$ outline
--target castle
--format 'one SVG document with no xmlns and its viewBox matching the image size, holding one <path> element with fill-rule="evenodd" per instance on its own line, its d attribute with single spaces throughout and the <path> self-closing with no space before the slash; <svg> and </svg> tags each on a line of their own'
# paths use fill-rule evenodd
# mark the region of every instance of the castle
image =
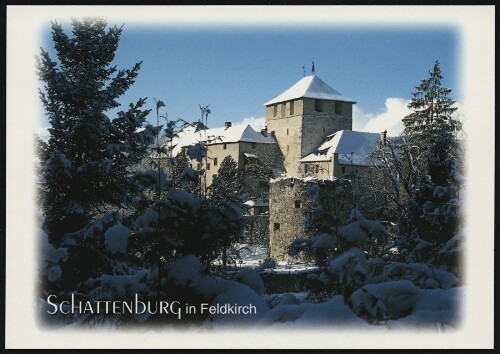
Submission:
<svg viewBox="0 0 500 354">
<path fill-rule="evenodd" d="M 369 166 L 367 156 L 375 148 L 379 141 L 386 139 L 385 133 L 372 133 L 352 131 L 353 105 L 357 102 L 342 95 L 314 74 L 303 78 L 275 98 L 265 103 L 266 111 L 266 127 L 258 132 L 248 125 L 233 126 L 231 122 L 226 122 L 223 128 L 207 129 L 199 123 L 183 129 L 170 143 L 171 153 L 175 156 L 199 141 L 204 141 L 207 147 L 207 159 L 202 163 L 191 161 L 191 168 L 205 170 L 208 185 L 216 177 L 221 161 L 229 154 L 237 163 L 239 168 L 252 177 L 254 195 L 245 202 L 248 208 L 247 214 L 260 215 L 268 218 L 268 222 L 263 224 L 268 228 L 272 256 L 279 259 L 285 258 L 287 244 L 304 230 L 308 211 L 299 209 L 308 204 L 306 191 L 313 180 L 322 181 L 320 185 L 326 188 L 322 193 L 335 187 L 341 178 L 351 178 Z M 337 217 L 345 219 L 351 206 L 348 198 L 344 196 L 336 205 Z M 252 175 L 252 169 L 263 165 L 269 167 L 273 171 L 273 176 Z"/>
</svg>

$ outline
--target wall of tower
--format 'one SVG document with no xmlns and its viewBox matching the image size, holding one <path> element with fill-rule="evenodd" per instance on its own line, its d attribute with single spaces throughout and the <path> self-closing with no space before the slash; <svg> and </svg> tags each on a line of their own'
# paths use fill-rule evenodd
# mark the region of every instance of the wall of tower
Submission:
<svg viewBox="0 0 500 354">
<path fill-rule="evenodd" d="M 284 157 L 284 165 L 287 175 L 293 176 L 298 175 L 298 161 L 301 157 L 302 125 L 302 121 L 303 107 L 302 100 L 295 100 L 290 102 L 280 103 L 266 107 L 266 125 L 269 134 L 274 133 L 280 149 Z M 291 106 L 293 101 L 293 111 Z"/>
<path fill-rule="evenodd" d="M 341 179 L 335 181 L 321 180 L 306 180 L 299 178 L 285 178 L 270 182 L 269 205 L 270 214 L 269 225 L 270 254 L 273 259 L 284 260 L 288 258 L 288 249 L 294 239 L 298 237 L 309 237 L 318 235 L 316 221 L 320 220 L 324 215 L 319 212 L 318 205 L 330 217 L 329 226 L 342 225 L 347 221 L 352 205 L 352 199 L 351 186 L 349 181 Z M 319 188 L 310 189 L 314 186 L 318 186 Z"/>
<path fill-rule="evenodd" d="M 340 130 L 352 130 L 352 118 L 337 114 L 329 115 L 307 114 L 303 115 L 302 124 L 301 157 L 304 157 L 314 151 L 320 144 L 324 142 L 328 135 L 332 134 Z"/>
</svg>

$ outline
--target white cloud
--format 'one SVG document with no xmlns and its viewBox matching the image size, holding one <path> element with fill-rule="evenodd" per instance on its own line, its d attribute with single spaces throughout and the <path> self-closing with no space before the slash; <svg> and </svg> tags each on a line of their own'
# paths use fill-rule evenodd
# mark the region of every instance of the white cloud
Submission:
<svg viewBox="0 0 500 354">
<path fill-rule="evenodd" d="M 404 126 L 401 119 L 412 112 L 410 110 L 407 106 L 410 101 L 402 98 L 390 97 L 385 100 L 385 111 L 381 113 L 375 114 L 366 112 L 361 108 L 355 105 L 353 108 L 353 130 L 372 132 L 380 132 L 387 130 L 389 136 L 395 136 L 400 134 L 403 130 Z"/>
<path fill-rule="evenodd" d="M 244 117 L 242 121 L 234 122 L 233 122 L 232 126 L 245 125 L 249 125 L 256 131 L 260 132 L 265 126 L 265 121 L 266 121 L 265 117 L 255 117 L 251 116 L 253 117 Z"/>
<path fill-rule="evenodd" d="M 381 113 L 375 114 L 366 112 L 361 108 L 357 106 L 353 106 L 353 130 L 371 132 L 380 132 L 387 130 L 389 136 L 396 136 L 402 133 L 404 127 L 402 119 L 412 112 L 407 106 L 411 102 L 402 98 L 388 97 L 385 102 L 385 111 Z M 468 107 L 463 100 L 454 104 L 457 109 L 455 117 L 463 123 L 464 131 L 467 131 L 467 113 Z"/>
</svg>

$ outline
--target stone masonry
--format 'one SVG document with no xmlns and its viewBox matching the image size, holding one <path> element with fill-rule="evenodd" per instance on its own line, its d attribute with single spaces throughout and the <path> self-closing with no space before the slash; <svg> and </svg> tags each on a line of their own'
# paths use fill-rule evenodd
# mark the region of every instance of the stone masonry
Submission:
<svg viewBox="0 0 500 354">
<path fill-rule="evenodd" d="M 277 260 L 287 260 L 288 249 L 294 239 L 301 236 L 311 237 L 318 234 L 318 226 L 315 221 L 322 219 L 326 225 L 332 226 L 344 224 L 348 219 L 352 204 L 351 186 L 349 180 L 339 179 L 333 181 L 308 178 L 304 179 L 291 177 L 274 180 L 270 184 L 270 195 L 269 199 L 270 217 L 269 223 L 270 253 L 271 257 Z"/>
</svg>

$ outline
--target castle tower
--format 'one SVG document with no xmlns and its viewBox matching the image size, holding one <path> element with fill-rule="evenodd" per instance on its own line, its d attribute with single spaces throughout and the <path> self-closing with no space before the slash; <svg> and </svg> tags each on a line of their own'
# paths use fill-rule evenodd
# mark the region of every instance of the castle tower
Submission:
<svg viewBox="0 0 500 354">
<path fill-rule="evenodd" d="M 268 132 L 274 133 L 285 159 L 285 167 L 287 176 L 299 176 L 299 160 L 309 154 L 325 140 L 327 136 L 341 130 L 352 130 L 352 107 L 356 102 L 343 96 L 315 75 L 304 77 L 291 87 L 275 98 L 265 103 L 266 109 L 266 125 Z"/>
</svg>

